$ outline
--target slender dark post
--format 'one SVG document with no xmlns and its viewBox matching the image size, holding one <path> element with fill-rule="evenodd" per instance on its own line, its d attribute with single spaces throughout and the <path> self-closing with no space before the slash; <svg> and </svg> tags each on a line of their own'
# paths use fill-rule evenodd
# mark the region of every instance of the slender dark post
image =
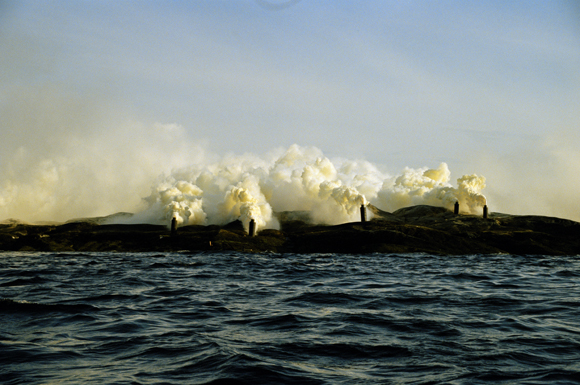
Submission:
<svg viewBox="0 0 580 385">
<path fill-rule="evenodd" d="M 176 217 L 173 217 L 171 223 L 171 236 L 173 236 L 177 235 L 177 221 Z"/>
<path fill-rule="evenodd" d="M 457 200 L 454 207 L 454 214 L 457 215 L 458 215 L 459 211 L 459 203 Z"/>
<path fill-rule="evenodd" d="M 255 236 L 255 234 L 256 224 L 254 219 L 251 219 L 250 223 L 249 224 L 249 236 L 251 237 Z"/>
<path fill-rule="evenodd" d="M 366 209 L 364 203 L 360 208 L 361 218 L 361 222 L 364 223 L 366 222 Z"/>
<path fill-rule="evenodd" d="M 486 219 L 488 218 L 488 209 L 487 205 L 484 205 L 483 210 L 483 218 Z"/>
</svg>

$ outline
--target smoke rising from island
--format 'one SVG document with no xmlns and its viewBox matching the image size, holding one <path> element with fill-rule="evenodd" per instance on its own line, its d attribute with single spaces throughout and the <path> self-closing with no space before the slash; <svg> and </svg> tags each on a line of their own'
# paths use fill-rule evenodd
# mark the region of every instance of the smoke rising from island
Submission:
<svg viewBox="0 0 580 385">
<path fill-rule="evenodd" d="M 314 223 L 336 224 L 360 219 L 360 205 L 371 203 L 382 210 L 391 211 L 411 205 L 426 204 L 450 208 L 458 200 L 464 213 L 479 214 L 486 201 L 482 193 L 486 183 L 483 176 L 467 175 L 458 179 L 456 185 L 452 185 L 448 165 L 443 163 L 433 168 L 407 168 L 397 175 L 392 175 L 366 160 L 330 159 L 317 147 L 293 145 L 287 148 L 278 148 L 265 155 L 249 154 L 219 156 L 206 150 L 207 144 L 191 138 L 179 124 L 146 124 L 129 120 L 119 123 L 112 120 L 109 114 L 98 114 L 99 108 L 89 108 L 75 98 L 48 89 L 43 95 L 37 94 L 36 98 L 14 98 L 11 105 L 3 110 L 3 124 L 9 128 L 12 136 L 3 142 L 0 177 L 0 219 L 12 218 L 30 222 L 43 221 L 64 221 L 81 217 L 104 216 L 120 212 L 135 213 L 130 222 L 169 224 L 174 216 L 180 225 L 199 224 L 224 224 L 239 218 L 246 227 L 253 218 L 259 228 L 278 228 L 275 212 L 288 211 L 307 211 Z M 23 120 L 22 115 L 35 117 L 30 121 Z"/>
<path fill-rule="evenodd" d="M 277 228 L 278 224 L 273 212 L 288 211 L 308 211 L 314 223 L 335 224 L 360 220 L 360 206 L 370 203 L 386 211 L 392 211 L 407 206 L 423 204 L 452 208 L 457 200 L 465 213 L 480 214 L 486 201 L 481 192 L 485 187 L 485 177 L 467 174 L 457 180 L 457 186 L 450 185 L 450 172 L 446 163 L 442 163 L 436 168 L 407 169 L 400 175 L 394 177 L 383 174 L 370 162 L 350 160 L 330 161 L 318 148 L 293 145 L 277 157 L 255 163 L 249 162 L 242 156 L 208 165 L 193 166 L 173 173 L 160 183 L 145 200 L 149 205 L 132 219 L 140 222 L 157 223 L 168 223 L 174 216 L 180 224 L 221 224 L 240 219 L 247 229 L 250 219 L 255 219 L 258 228 Z"/>
<path fill-rule="evenodd" d="M 207 2 L 162 3 L 72 2 L 57 8 L 42 2 L 3 2 L 0 17 L 0 79 L 0 220 L 13 218 L 30 222 L 59 221 L 129 212 L 138 220 L 164 224 L 174 215 L 183 224 L 256 219 L 260 228 L 276 226 L 276 211 L 308 210 L 313 220 L 325 224 L 357 219 L 360 201 L 387 211 L 419 203 L 449 207 L 458 199 L 464 212 L 477 214 L 485 201 L 491 213 L 544 215 L 580 220 L 579 204 L 580 140 L 577 111 L 579 49 L 577 7 L 568 2 L 521 4 L 507 7 L 491 2 L 439 4 L 379 2 L 360 4 L 295 1 Z"/>
<path fill-rule="evenodd" d="M 569 207 L 576 200 L 577 180 L 572 177 L 579 166 L 577 154 L 573 148 L 574 138 L 556 137 L 543 147 L 531 149 L 533 156 L 524 152 L 511 158 L 473 157 L 472 164 L 478 164 L 478 170 L 485 170 L 485 176 L 469 174 L 452 177 L 449 163 L 435 162 L 431 166 L 410 167 L 394 172 L 384 165 L 361 159 L 329 158 L 321 148 L 296 145 L 274 148 L 266 154 L 218 154 L 211 151 L 208 141 L 195 138 L 194 131 L 175 123 L 148 123 L 129 118 L 98 97 L 87 98 L 48 87 L 29 91 L 19 88 L 6 96 L 0 112 L 0 122 L 6 130 L 0 145 L 0 221 L 11 218 L 31 222 L 62 222 L 76 218 L 105 216 L 120 212 L 135 213 L 131 220 L 168 225 L 175 216 L 181 226 L 189 224 L 222 224 L 240 218 L 245 225 L 253 218 L 260 229 L 277 226 L 275 213 L 283 211 L 309 211 L 314 222 L 333 224 L 359 220 L 359 205 L 369 203 L 388 213 L 410 205 L 425 204 L 451 208 L 458 200 L 462 212 L 480 215 L 482 206 L 487 203 L 492 212 L 556 216 L 579 220 L 578 212 Z M 539 159 L 532 165 L 527 159 Z"/>
</svg>

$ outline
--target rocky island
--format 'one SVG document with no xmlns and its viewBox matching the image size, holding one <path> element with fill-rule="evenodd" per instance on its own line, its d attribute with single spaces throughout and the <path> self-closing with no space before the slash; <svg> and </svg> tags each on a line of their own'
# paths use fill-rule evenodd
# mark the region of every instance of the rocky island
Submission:
<svg viewBox="0 0 580 385">
<path fill-rule="evenodd" d="M 330 226 L 310 224 L 308 212 L 281 212 L 276 214 L 280 223 L 280 230 L 263 229 L 254 236 L 250 236 L 238 220 L 223 226 L 211 225 L 207 226 L 195 225 L 180 227 L 173 234 L 168 226 L 145 224 L 107 224 L 106 218 L 92 218 L 72 221 L 62 224 L 27 224 L 12 220 L 0 222 L 0 251 L 50 251 L 59 252 L 76 251 L 80 252 L 101 251 L 135 252 L 158 251 L 223 251 L 294 253 L 413 253 L 420 252 L 457 255 L 484 253 L 503 253 L 537 255 L 580 255 L 580 223 L 560 218 L 492 213 L 487 218 L 471 215 L 458 215 L 446 208 L 421 205 L 399 209 L 392 213 L 384 212 L 369 204 L 372 220 Z"/>
</svg>

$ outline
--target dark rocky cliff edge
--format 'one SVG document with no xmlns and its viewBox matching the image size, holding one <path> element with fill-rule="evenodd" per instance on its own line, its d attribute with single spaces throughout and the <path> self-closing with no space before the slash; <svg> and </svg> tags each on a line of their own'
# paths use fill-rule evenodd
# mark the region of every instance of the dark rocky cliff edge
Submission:
<svg viewBox="0 0 580 385">
<path fill-rule="evenodd" d="M 401 253 L 420 252 L 457 255 L 481 253 L 498 253 L 552 255 L 580 255 L 580 223 L 559 218 L 539 216 L 519 216 L 491 213 L 487 219 L 470 215 L 455 215 L 445 208 L 428 206 L 414 206 L 387 213 L 369 205 L 373 218 L 365 223 L 355 222 L 332 226 L 308 224 L 308 213 L 286 212 L 276 214 L 281 224 L 281 230 L 263 229 L 254 237 L 249 237 L 238 220 L 224 226 L 185 226 L 177 229 L 177 235 L 171 236 L 168 226 L 141 224 L 122 225 L 118 224 L 102 224 L 98 218 L 79 220 L 64 224 L 31 225 L 8 220 L 0 224 L 0 250 L 11 251 L 78 251 L 82 252 L 95 251 L 139 252 L 152 251 L 212 251 L 229 250 L 247 252 L 336 253 Z"/>
</svg>

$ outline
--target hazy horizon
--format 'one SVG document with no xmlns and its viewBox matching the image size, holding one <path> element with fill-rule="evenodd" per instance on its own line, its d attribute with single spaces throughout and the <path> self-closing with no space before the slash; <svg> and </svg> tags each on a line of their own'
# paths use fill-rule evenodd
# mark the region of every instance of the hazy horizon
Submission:
<svg viewBox="0 0 580 385">
<path fill-rule="evenodd" d="M 323 217 L 339 206 L 348 219 L 350 204 L 364 198 L 387 212 L 403 204 L 437 203 L 445 206 L 459 195 L 479 208 L 484 195 L 491 212 L 555 216 L 580 221 L 579 197 L 580 147 L 580 8 L 575 1 L 454 2 L 241 0 L 177 2 L 156 1 L 84 2 L 0 1 L 0 128 L 0 220 L 12 218 L 28 221 L 66 220 L 77 217 L 109 215 L 119 211 L 142 212 L 176 210 L 196 218 L 228 218 L 255 210 L 245 203 L 258 205 L 263 215 L 282 206 L 317 209 Z M 457 183 L 465 175 L 476 177 Z"/>
</svg>

